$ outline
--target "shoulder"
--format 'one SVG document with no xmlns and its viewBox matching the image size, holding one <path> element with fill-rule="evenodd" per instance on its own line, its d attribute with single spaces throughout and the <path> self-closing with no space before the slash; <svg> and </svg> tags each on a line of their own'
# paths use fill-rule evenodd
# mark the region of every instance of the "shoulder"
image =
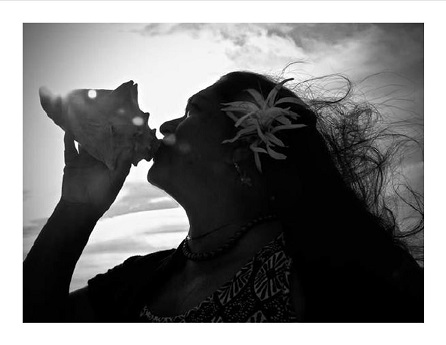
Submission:
<svg viewBox="0 0 446 345">
<path fill-rule="evenodd" d="M 169 262 L 173 255 L 176 249 L 170 249 L 149 254 L 142 256 L 133 256 L 127 259 L 122 263 L 109 270 L 105 273 L 99 274 L 88 281 L 88 296 L 90 303 L 99 319 L 106 321 L 115 321 L 125 319 L 130 311 L 129 309 L 138 297 L 140 292 L 144 287 L 153 282 L 155 274 L 160 268 L 165 266 Z"/>
<path fill-rule="evenodd" d="M 135 273 L 139 270 L 143 269 L 145 270 L 149 270 L 152 268 L 156 269 L 157 265 L 159 264 L 172 255 L 175 249 L 168 250 L 160 251 L 145 255 L 144 256 L 138 255 L 130 257 L 120 264 L 110 269 L 106 273 L 99 274 L 90 280 L 88 284 L 104 277 L 108 277 L 120 275 L 127 275 Z"/>
</svg>

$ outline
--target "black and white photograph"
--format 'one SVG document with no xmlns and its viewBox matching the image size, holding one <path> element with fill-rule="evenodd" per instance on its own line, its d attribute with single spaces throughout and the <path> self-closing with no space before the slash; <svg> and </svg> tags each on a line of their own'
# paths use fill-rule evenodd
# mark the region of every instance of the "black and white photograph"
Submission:
<svg viewBox="0 0 446 345">
<path fill-rule="evenodd" d="M 3 130 L 0 136 L 3 225 L 0 270 L 3 274 L 1 319 L 3 343 L 44 344 L 214 344 L 309 344 L 356 345 L 397 344 L 412 345 L 444 343 L 443 311 L 446 306 L 444 266 L 444 150 L 443 81 L 445 77 L 443 43 L 446 3 L 439 1 L 211 1 L 18 1 L 0 1 Z"/>
<path fill-rule="evenodd" d="M 424 323 L 424 24 L 419 22 L 371 23 L 38 23 L 24 22 L 23 27 L 23 322 L 279 323 Z"/>
</svg>

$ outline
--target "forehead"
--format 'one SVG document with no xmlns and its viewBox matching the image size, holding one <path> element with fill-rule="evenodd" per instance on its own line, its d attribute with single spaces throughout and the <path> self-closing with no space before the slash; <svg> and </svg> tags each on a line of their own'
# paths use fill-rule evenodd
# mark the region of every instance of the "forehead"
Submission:
<svg viewBox="0 0 446 345">
<path fill-rule="evenodd" d="M 187 104 L 187 108 L 195 106 L 203 110 L 206 109 L 210 110 L 212 109 L 216 110 L 217 108 L 219 109 L 222 107 L 221 102 L 221 98 L 220 94 L 218 90 L 217 83 L 216 83 L 200 91 L 189 98 Z"/>
<path fill-rule="evenodd" d="M 218 82 L 200 91 L 189 98 L 186 108 L 186 113 L 190 111 L 194 111 L 195 116 L 192 116 L 192 122 L 197 125 L 204 126 L 208 128 L 212 128 L 210 133 L 214 133 L 212 135 L 221 139 L 220 136 L 222 135 L 226 136 L 233 133 L 232 132 L 234 125 L 233 121 L 222 111 L 223 105 L 223 100 L 219 88 Z M 222 134 L 217 136 L 217 133 Z"/>
</svg>

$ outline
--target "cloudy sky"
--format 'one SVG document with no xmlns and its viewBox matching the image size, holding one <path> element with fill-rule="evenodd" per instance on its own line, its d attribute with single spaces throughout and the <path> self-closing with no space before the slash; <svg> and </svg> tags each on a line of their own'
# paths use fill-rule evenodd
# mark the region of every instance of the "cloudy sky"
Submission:
<svg viewBox="0 0 446 345">
<path fill-rule="evenodd" d="M 133 80 L 139 84 L 139 103 L 142 110 L 152 113 L 148 124 L 156 129 L 166 120 L 181 116 L 188 97 L 217 80 L 222 74 L 235 70 L 251 70 L 278 76 L 289 63 L 297 62 L 284 71 L 283 77 L 293 77 L 298 81 L 335 73 L 347 75 L 357 86 L 357 94 L 385 106 L 391 117 L 423 125 L 423 24 L 24 24 L 24 65 L 24 183 L 24 255 L 59 199 L 63 165 L 63 131 L 48 118 L 40 106 L 38 92 L 39 86 L 47 86 L 54 92 L 63 94 L 75 88 L 94 88 L 113 89 L 125 81 Z M 131 172 L 118 199 L 100 223 L 85 253 L 97 256 L 108 248 L 120 255 L 101 259 L 101 265 L 110 265 L 134 253 L 141 253 L 175 245 L 187 229 L 187 221 L 183 212 L 175 202 L 161 191 L 149 185 L 145 179 L 150 163 L 141 161 Z M 405 169 L 419 189 L 423 186 L 423 158 L 418 154 L 407 158 Z M 132 236 L 125 236 L 127 242 L 118 242 L 124 238 L 120 227 L 131 227 Z M 98 266 L 88 268 L 87 259 L 82 266 L 90 273 L 94 273 Z M 143 240 L 150 233 L 154 241 Z M 422 140 L 422 127 L 416 127 Z M 168 216 L 172 222 L 162 221 Z M 165 230 L 166 236 L 157 236 Z"/>
</svg>

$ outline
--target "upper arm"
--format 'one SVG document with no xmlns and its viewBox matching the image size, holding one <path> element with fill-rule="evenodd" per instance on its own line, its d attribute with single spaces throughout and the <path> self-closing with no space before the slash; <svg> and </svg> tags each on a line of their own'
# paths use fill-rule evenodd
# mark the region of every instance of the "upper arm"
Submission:
<svg viewBox="0 0 446 345">
<path fill-rule="evenodd" d="M 88 293 L 88 287 L 85 287 L 74 291 L 69 295 L 68 310 L 68 318 L 70 322 L 98 322 L 97 317 L 95 312 L 90 301 Z"/>
<path fill-rule="evenodd" d="M 138 304 L 140 289 L 146 284 L 150 272 L 153 272 L 161 260 L 166 258 L 173 250 L 150 254 L 144 257 L 138 256 L 134 256 L 126 260 L 121 264 L 109 270 L 105 273 L 99 274 L 88 281 L 88 286 L 70 293 L 67 319 L 72 322 L 120 322 L 133 320 L 135 315 L 135 305 Z"/>
</svg>

